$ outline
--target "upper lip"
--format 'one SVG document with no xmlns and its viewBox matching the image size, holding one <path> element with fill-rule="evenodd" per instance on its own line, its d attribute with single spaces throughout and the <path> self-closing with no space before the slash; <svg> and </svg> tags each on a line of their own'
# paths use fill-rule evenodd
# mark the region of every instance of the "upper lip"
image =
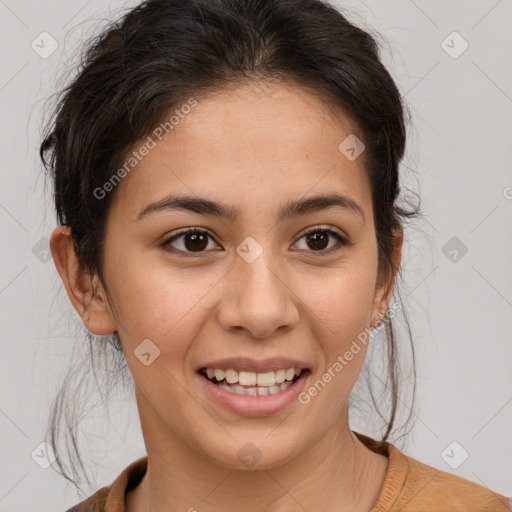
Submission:
<svg viewBox="0 0 512 512">
<path fill-rule="evenodd" d="M 223 370 L 232 369 L 260 373 L 282 369 L 287 369 L 291 368 L 298 369 L 309 369 L 307 364 L 298 360 L 285 357 L 279 357 L 257 360 L 246 357 L 236 357 L 232 358 L 221 359 L 209 362 L 202 365 L 197 369 L 199 371 L 204 368 L 223 369 Z"/>
</svg>

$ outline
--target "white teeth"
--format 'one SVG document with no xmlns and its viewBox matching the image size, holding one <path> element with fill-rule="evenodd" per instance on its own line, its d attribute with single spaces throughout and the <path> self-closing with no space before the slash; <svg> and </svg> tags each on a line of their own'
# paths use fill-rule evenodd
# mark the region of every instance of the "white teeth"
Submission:
<svg viewBox="0 0 512 512">
<path fill-rule="evenodd" d="M 230 384 L 234 384 L 238 383 L 243 386 L 261 386 L 270 387 L 287 381 L 291 381 L 301 374 L 302 370 L 291 368 L 259 373 L 246 371 L 238 371 L 235 369 L 222 369 L 206 368 L 207 377 L 212 381 L 214 377 L 219 382 L 225 379 Z"/>
<path fill-rule="evenodd" d="M 257 387 L 257 394 L 260 396 L 264 396 L 268 395 L 268 388 L 264 387 Z"/>
<path fill-rule="evenodd" d="M 274 371 L 269 371 L 271 372 L 259 373 L 257 375 L 257 382 L 258 386 L 266 386 L 266 387 L 274 385 L 276 380 L 276 376 Z"/>
<path fill-rule="evenodd" d="M 238 375 L 238 381 L 241 385 L 248 386 L 252 386 L 256 385 L 257 379 L 257 373 L 253 372 L 240 371 Z"/>
<path fill-rule="evenodd" d="M 284 382 L 278 386 L 262 387 L 257 386 L 249 387 L 244 388 L 243 386 L 239 385 L 230 385 L 225 382 L 218 383 L 218 386 L 225 390 L 236 394 L 250 396 L 264 396 L 276 394 L 283 391 L 291 385 L 292 385 L 292 382 L 288 381 Z"/>
<path fill-rule="evenodd" d="M 238 371 L 235 369 L 222 369 L 206 368 L 206 375 L 211 381 L 215 377 L 217 385 L 227 390 L 238 394 L 256 396 L 265 396 L 269 394 L 276 394 L 284 390 L 292 384 L 292 380 L 301 375 L 302 369 L 291 368 L 265 372 L 260 373 L 244 371 Z"/>
<path fill-rule="evenodd" d="M 282 369 L 275 372 L 275 382 L 280 384 L 284 382 L 286 379 L 286 370 Z"/>
<path fill-rule="evenodd" d="M 227 382 L 231 384 L 236 383 L 239 381 L 239 375 L 237 371 L 233 369 L 229 369 L 225 371 L 225 377 Z"/>
</svg>

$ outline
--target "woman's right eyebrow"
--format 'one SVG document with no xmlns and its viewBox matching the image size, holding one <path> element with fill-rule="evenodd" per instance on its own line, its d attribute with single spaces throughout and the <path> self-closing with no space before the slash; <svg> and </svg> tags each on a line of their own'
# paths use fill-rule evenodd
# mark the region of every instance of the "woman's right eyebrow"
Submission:
<svg viewBox="0 0 512 512">
<path fill-rule="evenodd" d="M 214 216 L 227 219 L 233 222 L 239 217 L 240 212 L 236 207 L 223 204 L 206 198 L 182 195 L 169 195 L 144 207 L 137 216 L 136 220 L 139 220 L 152 213 L 169 210 L 179 210 L 190 211 L 201 215 L 210 216 Z M 337 207 L 360 217 L 364 225 L 365 223 L 365 217 L 363 208 L 353 199 L 347 196 L 337 193 L 332 193 L 327 195 L 318 195 L 290 201 L 283 205 L 279 211 L 278 218 L 280 221 L 298 216 L 316 212 L 333 207 Z"/>
</svg>

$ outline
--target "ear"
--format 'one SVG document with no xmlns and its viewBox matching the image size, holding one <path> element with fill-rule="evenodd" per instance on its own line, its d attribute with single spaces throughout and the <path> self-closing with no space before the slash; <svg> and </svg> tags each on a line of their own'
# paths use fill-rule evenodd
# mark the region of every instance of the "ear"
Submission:
<svg viewBox="0 0 512 512">
<path fill-rule="evenodd" d="M 393 261 L 393 269 L 383 276 L 379 276 L 378 282 L 375 293 L 371 321 L 371 326 L 374 327 L 378 325 L 382 320 L 380 314 L 385 314 L 392 296 L 396 276 L 400 266 L 403 241 L 403 230 L 401 227 L 394 232 L 394 246 L 392 259 Z"/>
<path fill-rule="evenodd" d="M 51 251 L 55 266 L 62 280 L 71 301 L 75 309 L 82 318 L 88 330 L 94 334 L 101 335 L 111 334 L 117 330 L 116 324 L 107 301 L 105 292 L 97 276 L 89 273 L 78 259 L 73 246 L 71 235 L 71 229 L 67 226 L 57 226 L 51 235 L 50 244 Z"/>
</svg>

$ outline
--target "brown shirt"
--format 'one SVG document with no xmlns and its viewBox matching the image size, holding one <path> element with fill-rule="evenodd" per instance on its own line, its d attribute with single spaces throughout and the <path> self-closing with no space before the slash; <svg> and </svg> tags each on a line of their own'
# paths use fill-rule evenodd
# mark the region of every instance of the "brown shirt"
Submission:
<svg viewBox="0 0 512 512">
<path fill-rule="evenodd" d="M 406 455 L 390 443 L 386 443 L 385 448 L 377 452 L 389 458 L 388 470 L 376 504 L 370 512 L 512 512 L 512 500 L 481 485 L 456 475 L 434 468 Z M 146 472 L 148 459 L 145 455 L 125 468 L 111 485 L 100 489 L 95 494 L 65 512 L 125 512 L 125 496 L 128 491 L 137 486 Z M 354 432 L 358 439 L 369 448 L 375 451 L 374 440 L 358 432 Z"/>
</svg>

